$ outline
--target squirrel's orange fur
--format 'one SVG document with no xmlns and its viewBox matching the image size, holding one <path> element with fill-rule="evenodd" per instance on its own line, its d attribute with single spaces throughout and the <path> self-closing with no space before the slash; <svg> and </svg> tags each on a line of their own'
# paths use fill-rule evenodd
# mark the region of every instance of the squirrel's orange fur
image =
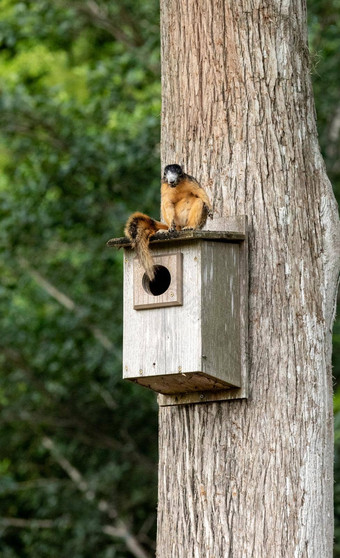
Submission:
<svg viewBox="0 0 340 558">
<path fill-rule="evenodd" d="M 194 178 L 184 173 L 179 165 L 167 165 L 165 169 L 161 189 L 161 213 L 166 225 L 149 217 L 142 213 L 136 212 L 129 217 L 124 230 L 125 234 L 130 240 L 133 247 L 150 280 L 154 279 L 154 269 L 153 260 L 149 248 L 149 239 L 159 230 L 170 230 L 195 229 L 200 228 L 204 225 L 208 215 L 212 218 L 212 208 L 208 197 L 204 190 Z"/>
<path fill-rule="evenodd" d="M 126 236 L 130 239 L 132 247 L 136 250 L 137 255 L 148 276 L 151 281 L 154 279 L 154 269 L 153 260 L 149 248 L 149 238 L 159 230 L 168 230 L 168 226 L 160 222 L 155 220 L 144 214 L 139 212 L 135 212 L 129 217 L 124 230 Z"/>
</svg>

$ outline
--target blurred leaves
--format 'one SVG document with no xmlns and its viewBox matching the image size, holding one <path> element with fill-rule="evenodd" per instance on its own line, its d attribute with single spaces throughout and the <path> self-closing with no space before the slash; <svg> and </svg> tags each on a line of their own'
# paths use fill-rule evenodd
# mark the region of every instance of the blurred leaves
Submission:
<svg viewBox="0 0 340 558">
<path fill-rule="evenodd" d="M 313 84 L 316 101 L 320 145 L 327 165 L 327 171 L 336 192 L 338 199 L 340 198 L 340 17 L 340 0 L 310 0 L 308 4 L 309 12 L 309 39 L 313 70 Z"/>
<path fill-rule="evenodd" d="M 98 554 L 103 557 L 152 556 L 156 500 L 156 405 L 154 395 L 121 382 L 122 255 L 105 247 L 108 238 L 121 235 L 126 216 L 136 207 L 158 215 L 159 177 L 159 129 L 160 107 L 158 2 L 148 1 L 139 6 L 129 2 L 3 1 L 0 28 L 0 215 L 2 226 L 0 242 L 0 314 L 1 318 L 0 361 L 1 448 L 0 453 L 0 554 L 6 558 L 37 556 L 50 558 L 71 555 L 84 558 Z"/>
</svg>

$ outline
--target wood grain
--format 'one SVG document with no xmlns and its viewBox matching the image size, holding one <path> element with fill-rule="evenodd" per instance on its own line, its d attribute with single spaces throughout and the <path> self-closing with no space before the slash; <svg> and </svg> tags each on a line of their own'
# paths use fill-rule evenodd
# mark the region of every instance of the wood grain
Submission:
<svg viewBox="0 0 340 558">
<path fill-rule="evenodd" d="M 164 293 L 156 296 L 146 290 L 144 283 L 145 279 L 148 282 L 145 276 L 145 270 L 137 258 L 134 259 L 133 266 L 133 305 L 134 309 L 139 310 L 150 308 L 156 308 L 174 306 L 181 306 L 183 302 L 183 280 L 182 253 L 178 251 L 174 254 L 168 252 L 161 255 L 153 254 L 154 266 L 160 265 L 164 267 L 169 271 L 170 277 L 170 285 Z"/>
<path fill-rule="evenodd" d="M 151 244 L 156 243 L 167 242 L 170 240 L 186 241 L 187 240 L 200 238 L 205 239 L 227 241 L 241 241 L 245 239 L 246 233 L 246 217 L 243 215 L 239 215 L 232 218 L 223 218 L 219 217 L 209 221 L 206 227 L 210 227 L 203 230 L 189 230 L 165 232 L 158 232 L 149 239 Z M 108 246 L 118 248 L 130 246 L 131 244 L 129 239 L 124 237 L 110 239 L 107 243 Z"/>
<path fill-rule="evenodd" d="M 215 241 L 198 238 L 187 239 L 185 243 L 173 240 L 150 247 L 155 263 L 165 265 L 171 272 L 172 279 L 168 291 L 156 297 L 146 292 L 143 286 L 143 270 L 136 259 L 134 251 L 126 247 L 124 259 L 124 324 L 123 347 L 123 377 L 168 396 L 162 404 L 169 404 L 169 395 L 178 394 L 212 391 L 216 392 L 232 386 L 232 392 L 226 396 L 235 397 L 236 389 L 239 397 L 245 396 L 247 389 L 247 373 L 241 368 L 247 364 L 244 358 L 246 331 L 241 331 L 241 326 L 247 321 L 240 315 L 245 312 L 247 294 L 240 289 L 248 283 L 240 275 L 240 271 L 245 272 L 244 261 L 241 265 L 242 247 L 240 242 L 221 241 L 219 235 Z M 202 400 L 195 395 L 192 402 Z M 178 399 L 171 398 L 170 405 Z"/>
</svg>

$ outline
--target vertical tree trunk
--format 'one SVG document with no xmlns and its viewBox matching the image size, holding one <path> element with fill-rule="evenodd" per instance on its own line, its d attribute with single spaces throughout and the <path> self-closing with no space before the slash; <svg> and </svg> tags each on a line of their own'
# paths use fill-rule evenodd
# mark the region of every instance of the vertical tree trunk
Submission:
<svg viewBox="0 0 340 558">
<path fill-rule="evenodd" d="M 301 0 L 268 1 L 190 0 L 161 0 L 162 65 L 163 79 L 162 164 L 180 163 L 205 186 L 213 201 L 216 215 L 246 214 L 249 220 L 250 248 L 249 341 L 250 398 L 246 400 L 175 407 L 160 408 L 160 446 L 157 556 L 161 558 L 302 558 L 331 558 L 333 540 L 332 475 L 333 457 L 332 418 L 331 335 L 339 260 L 339 227 L 336 205 L 319 150 L 309 69 L 305 2 Z"/>
</svg>

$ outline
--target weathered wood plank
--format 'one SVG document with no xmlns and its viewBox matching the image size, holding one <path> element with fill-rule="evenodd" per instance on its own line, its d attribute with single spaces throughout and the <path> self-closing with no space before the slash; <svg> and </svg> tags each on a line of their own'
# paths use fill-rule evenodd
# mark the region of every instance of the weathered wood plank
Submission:
<svg viewBox="0 0 340 558">
<path fill-rule="evenodd" d="M 197 258 L 197 251 L 192 243 L 177 245 L 171 244 L 170 253 L 183 252 L 183 267 L 186 280 L 183 283 L 183 306 L 144 309 L 140 311 L 133 308 L 133 264 L 135 257 L 135 252 L 129 249 L 125 251 L 124 264 L 124 331 L 123 354 L 123 370 L 125 380 L 143 376 L 160 376 L 166 373 L 173 374 L 199 370 L 201 365 L 200 332 L 201 298 L 196 294 L 200 291 L 200 256 Z M 169 250 L 166 245 L 162 245 L 153 250 L 154 256 L 167 254 Z M 190 327 L 188 332 L 188 320 L 190 320 Z"/>
<path fill-rule="evenodd" d="M 203 239 L 207 240 L 226 241 L 230 241 L 232 242 L 245 240 L 246 234 L 246 216 L 233 216 L 235 217 L 223 218 L 218 218 L 211 220 L 207 226 L 210 228 L 208 229 L 173 231 L 169 232 L 165 231 L 161 231 L 157 233 L 150 238 L 150 243 L 159 243 L 166 242 L 170 240 L 182 241 Z M 117 247 L 115 248 L 127 247 L 131 245 L 130 240 L 126 237 L 112 238 L 106 243 L 110 247 Z M 226 230 L 218 230 L 214 227 L 222 227 L 225 222 Z"/>
</svg>

